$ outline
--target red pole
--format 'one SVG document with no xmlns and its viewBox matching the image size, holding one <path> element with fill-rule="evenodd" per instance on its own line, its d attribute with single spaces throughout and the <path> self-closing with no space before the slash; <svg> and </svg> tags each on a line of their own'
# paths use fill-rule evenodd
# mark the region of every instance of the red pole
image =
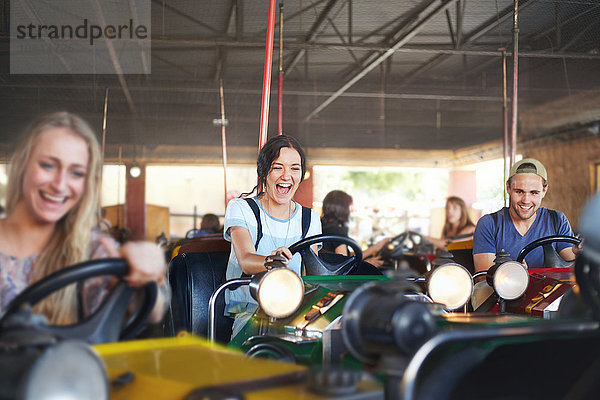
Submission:
<svg viewBox="0 0 600 400">
<path fill-rule="evenodd" d="M 277 134 L 282 136 L 283 130 L 283 97 L 282 93 L 283 89 L 283 28 L 283 2 L 281 2 L 279 6 L 280 7 L 279 20 L 279 63 L 278 86 L 278 127 Z"/>
<path fill-rule="evenodd" d="M 268 21 L 266 41 L 263 86 L 261 112 L 261 121 L 259 141 L 259 149 L 263 147 L 267 139 L 267 135 L 269 111 L 269 101 L 271 80 L 272 60 L 274 33 L 275 12 L 276 6 L 276 0 L 269 0 L 269 6 Z"/>
</svg>

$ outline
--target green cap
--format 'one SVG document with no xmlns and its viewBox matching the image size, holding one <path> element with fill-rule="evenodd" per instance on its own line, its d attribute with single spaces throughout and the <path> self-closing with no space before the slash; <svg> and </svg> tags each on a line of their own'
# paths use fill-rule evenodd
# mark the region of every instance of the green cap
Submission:
<svg viewBox="0 0 600 400">
<path fill-rule="evenodd" d="M 510 170 L 508 179 L 519 173 L 533 173 L 539 176 L 547 182 L 547 173 L 545 168 L 540 161 L 532 158 L 525 158 L 513 164 Z"/>
</svg>

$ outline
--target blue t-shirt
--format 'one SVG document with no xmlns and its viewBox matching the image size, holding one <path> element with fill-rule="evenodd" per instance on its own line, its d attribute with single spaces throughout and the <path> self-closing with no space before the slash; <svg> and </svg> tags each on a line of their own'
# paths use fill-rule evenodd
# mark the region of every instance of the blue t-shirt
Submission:
<svg viewBox="0 0 600 400">
<path fill-rule="evenodd" d="M 527 233 L 523 237 L 516 229 L 509 214 L 509 209 L 505 207 L 498 212 L 498 235 L 494 239 L 495 227 L 494 220 L 491 214 L 484 215 L 478 222 L 473 237 L 473 254 L 486 253 L 496 253 L 502 249 L 510 253 L 510 257 L 515 260 L 522 249 L 530 243 L 540 238 L 553 235 L 573 236 L 573 232 L 566 217 L 562 212 L 556 211 L 558 218 L 558 227 L 555 226 L 548 209 L 540 207 L 537 211 L 535 220 Z M 543 250 L 541 246 L 531 251 L 525 258 L 528 268 L 542 267 L 544 261 Z M 558 252 L 573 245 L 572 244 L 561 242 L 552 244 Z"/>
</svg>

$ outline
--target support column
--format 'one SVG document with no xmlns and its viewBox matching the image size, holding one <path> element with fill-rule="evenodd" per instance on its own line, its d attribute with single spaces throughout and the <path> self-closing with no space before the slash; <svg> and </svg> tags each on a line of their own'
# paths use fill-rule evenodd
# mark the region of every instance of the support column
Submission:
<svg viewBox="0 0 600 400">
<path fill-rule="evenodd" d="M 294 197 L 294 200 L 306 207 L 312 208 L 313 198 L 313 171 L 312 167 L 307 167 L 306 171 L 305 180 L 300 184 L 298 189 Z M 306 179 L 306 174 L 308 176 Z"/>
<path fill-rule="evenodd" d="M 145 164 L 139 164 L 126 164 L 126 188 L 125 211 L 125 227 L 130 230 L 130 240 L 146 240 L 146 215 L 145 192 Z M 139 176 L 135 177 L 137 173 L 136 168 L 139 168 Z"/>
<path fill-rule="evenodd" d="M 469 208 L 477 199 L 476 190 L 476 171 L 462 170 L 453 170 L 449 172 L 448 191 L 448 196 L 456 196 L 462 198 Z"/>
</svg>

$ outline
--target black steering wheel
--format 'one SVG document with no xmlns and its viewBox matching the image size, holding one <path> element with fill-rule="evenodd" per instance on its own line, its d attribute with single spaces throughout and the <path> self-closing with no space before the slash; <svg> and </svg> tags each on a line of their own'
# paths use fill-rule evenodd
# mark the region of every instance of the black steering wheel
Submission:
<svg viewBox="0 0 600 400">
<path fill-rule="evenodd" d="M 425 246 L 431 246 L 431 253 L 433 253 L 433 245 L 422 235 L 413 231 L 405 231 L 391 239 L 387 246 L 384 246 L 375 256 L 380 256 L 385 259 L 402 259 L 404 254 L 411 251 L 416 251 L 420 249 L 424 250 Z"/>
<path fill-rule="evenodd" d="M 552 235 L 554 236 L 549 236 L 538 239 L 525 246 L 519 253 L 516 260 L 517 262 L 522 263 L 526 255 L 530 253 L 535 248 L 542 246 L 544 254 L 544 263 L 543 267 L 552 268 L 570 268 L 574 266 L 574 261 L 565 261 L 557 252 L 552 244 L 556 242 L 565 242 L 577 245 L 582 241 L 575 237 L 560 235 Z"/>
<path fill-rule="evenodd" d="M 359 245 L 355 241 L 348 237 L 333 235 L 320 234 L 308 237 L 297 242 L 290 246 L 289 249 L 292 253 L 300 252 L 305 268 L 306 275 L 348 275 L 353 269 L 358 267 L 362 260 L 362 251 Z M 320 258 L 314 253 L 310 247 L 311 245 L 324 242 L 333 242 L 337 244 L 344 244 L 355 253 L 351 256 L 343 259 L 340 263 L 332 264 Z"/>
<path fill-rule="evenodd" d="M 84 320 L 71 325 L 59 326 L 49 325 L 37 328 L 65 339 L 78 339 L 86 341 L 91 344 L 114 342 L 120 339 L 132 339 L 141 331 L 149 314 L 152 310 L 157 297 L 157 284 L 152 282 L 143 287 L 144 293 L 143 300 L 124 326 L 123 319 L 135 289 L 128 286 L 122 278 L 127 275 L 129 269 L 125 259 L 108 258 L 79 263 L 51 274 L 28 287 L 15 298 L 6 308 L 0 320 L 0 326 L 4 326 L 8 318 L 19 311 L 24 304 L 34 305 L 55 291 L 80 281 L 91 278 L 106 275 L 111 275 L 120 279 L 113 287 L 97 310 Z"/>
</svg>

